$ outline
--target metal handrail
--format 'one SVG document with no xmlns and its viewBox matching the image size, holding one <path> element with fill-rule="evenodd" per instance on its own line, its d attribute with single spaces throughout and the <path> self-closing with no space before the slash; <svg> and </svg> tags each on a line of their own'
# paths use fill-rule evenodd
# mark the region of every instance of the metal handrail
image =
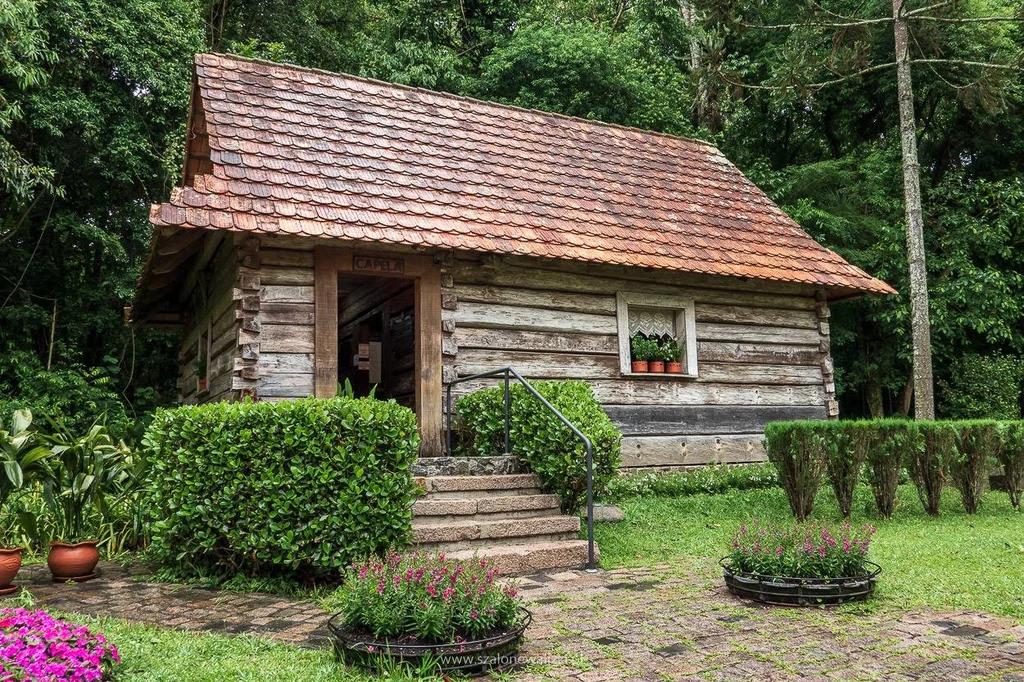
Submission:
<svg viewBox="0 0 1024 682">
<path fill-rule="evenodd" d="M 500 377 L 504 377 L 504 450 L 506 454 L 510 453 L 510 379 L 513 377 L 522 385 L 579 438 L 584 442 L 586 453 L 587 487 L 587 515 L 588 557 L 587 570 L 591 572 L 596 571 L 595 548 L 593 526 L 593 450 L 592 441 L 575 426 L 512 367 L 498 369 L 452 380 L 446 387 L 446 448 L 448 456 L 452 456 L 452 386 L 457 384 L 479 379 Z"/>
</svg>

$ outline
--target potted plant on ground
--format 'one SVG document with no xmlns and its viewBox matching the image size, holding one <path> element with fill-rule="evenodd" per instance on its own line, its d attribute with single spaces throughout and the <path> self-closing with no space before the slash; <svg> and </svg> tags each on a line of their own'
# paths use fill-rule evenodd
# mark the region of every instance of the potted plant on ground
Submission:
<svg viewBox="0 0 1024 682">
<path fill-rule="evenodd" d="M 631 371 L 634 373 L 647 373 L 649 369 L 649 363 L 651 348 L 650 340 L 641 332 L 638 332 L 630 338 L 631 354 Z"/>
<path fill-rule="evenodd" d="M 47 438 L 54 457 L 43 481 L 43 493 L 57 538 L 51 542 L 47 563 L 55 582 L 65 582 L 71 580 L 79 582 L 95 577 L 94 571 L 99 559 L 98 540 L 93 538 L 89 514 L 95 511 L 102 515 L 106 512 L 108 491 L 128 475 L 126 468 L 128 449 L 123 443 L 115 443 L 105 426 L 95 422 L 83 436 L 75 436 L 58 423 L 54 423 L 55 433 Z"/>
<path fill-rule="evenodd" d="M 391 553 L 382 559 L 372 558 L 349 569 L 343 584 L 334 597 L 341 610 L 327 622 L 334 637 L 335 652 L 344 662 L 379 668 L 397 662 L 416 664 L 419 669 L 435 665 L 443 670 L 476 671 L 492 667 L 498 662 L 513 661 L 530 618 L 515 589 L 498 580 L 497 571 L 484 560 L 458 561 L 446 558 L 444 554 L 427 554 L 416 551 L 403 554 Z"/>
<path fill-rule="evenodd" d="M 872 594 L 881 568 L 866 558 L 874 528 L 868 525 L 856 530 L 849 523 L 834 529 L 814 522 L 788 527 L 760 524 L 756 521 L 742 525 L 734 537 L 730 554 L 721 560 L 727 587 L 738 596 L 770 604 L 789 605 L 833 605 L 865 599 Z"/>
<path fill-rule="evenodd" d="M 36 434 L 30 430 L 32 422 L 32 413 L 26 409 L 19 409 L 12 414 L 9 430 L 0 429 L 0 460 L 4 469 L 0 474 L 0 511 L 5 511 L 8 503 L 15 492 L 24 487 L 41 468 L 46 457 L 51 454 L 49 449 L 41 444 Z M 14 592 L 18 588 L 11 583 L 21 568 L 23 547 L 14 544 L 14 538 L 0 536 L 0 596 Z"/>
<path fill-rule="evenodd" d="M 681 349 L 678 340 L 672 337 L 668 337 L 662 342 L 661 347 L 662 356 L 665 362 L 666 373 L 673 374 L 682 374 Z"/>
</svg>

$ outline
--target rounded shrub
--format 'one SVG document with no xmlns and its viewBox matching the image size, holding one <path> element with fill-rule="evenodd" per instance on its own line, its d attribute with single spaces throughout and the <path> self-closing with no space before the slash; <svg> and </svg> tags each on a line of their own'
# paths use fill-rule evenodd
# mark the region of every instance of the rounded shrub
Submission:
<svg viewBox="0 0 1024 682">
<path fill-rule="evenodd" d="M 417 492 L 409 470 L 419 451 L 415 414 L 392 401 L 343 398 L 327 400 L 308 399 L 275 403 L 218 403 L 157 411 L 144 439 L 150 462 L 147 508 L 151 523 L 151 549 L 155 559 L 184 573 L 231 576 L 237 574 L 292 577 L 338 577 L 351 562 L 407 542 L 411 524 L 411 504 Z"/>
<path fill-rule="evenodd" d="M 513 385 L 510 392 L 510 449 L 529 469 L 538 475 L 545 490 L 560 495 L 563 512 L 570 513 L 578 512 L 586 500 L 586 464 L 584 443 L 534 396 L 521 385 Z M 587 383 L 580 381 L 541 381 L 533 384 L 537 391 L 593 442 L 594 496 L 602 495 L 620 463 L 621 433 L 610 420 Z M 460 399 L 456 406 L 461 453 L 469 455 L 492 456 L 500 454 L 504 448 L 504 388 L 498 386 L 481 390 Z"/>
</svg>

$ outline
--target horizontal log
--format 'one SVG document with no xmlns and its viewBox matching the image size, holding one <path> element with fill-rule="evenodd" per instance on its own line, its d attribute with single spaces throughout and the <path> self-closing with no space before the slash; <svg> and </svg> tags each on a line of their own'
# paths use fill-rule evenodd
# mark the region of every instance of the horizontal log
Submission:
<svg viewBox="0 0 1024 682">
<path fill-rule="evenodd" d="M 460 304 L 457 310 L 448 312 L 447 318 L 455 320 L 456 327 L 495 328 L 511 328 L 529 331 L 545 331 L 563 333 L 602 334 L 617 334 L 616 320 L 615 316 L 578 313 L 567 313 L 559 311 L 492 304 L 470 303 Z"/>
<path fill-rule="evenodd" d="M 736 362 L 767 364 L 821 365 L 822 353 L 818 346 L 721 342 L 702 341 L 698 340 L 698 349 L 697 353 L 699 362 Z"/>
<path fill-rule="evenodd" d="M 455 289 L 459 301 L 530 307 L 573 312 L 614 315 L 616 310 L 615 296 L 607 294 L 600 295 L 498 286 L 464 285 L 457 284 Z"/>
<path fill-rule="evenodd" d="M 314 256 L 312 251 L 290 250 L 268 248 L 260 250 L 260 262 L 262 267 L 291 267 L 314 268 Z"/>
<path fill-rule="evenodd" d="M 266 282 L 262 282 L 260 297 L 261 302 L 300 303 L 306 303 L 313 304 L 314 298 L 314 286 L 280 285 L 266 285 Z"/>
<path fill-rule="evenodd" d="M 260 344 L 261 358 L 263 353 L 314 353 L 314 327 L 283 325 L 265 324 L 254 340 Z"/>
<path fill-rule="evenodd" d="M 696 331 L 698 341 L 742 342 L 815 345 L 819 343 L 821 337 L 817 329 L 806 329 L 775 327 L 759 325 L 750 325 L 697 322 Z"/>
<path fill-rule="evenodd" d="M 516 330 L 456 327 L 454 339 L 460 349 L 483 348 L 510 350 L 563 352 L 586 354 L 618 355 L 617 335 L 581 334 L 525 331 Z"/>
<path fill-rule="evenodd" d="M 261 352 L 258 363 L 261 375 L 266 376 L 272 373 L 297 374 L 312 374 L 314 370 L 314 355 L 310 353 L 275 353 Z"/>
<path fill-rule="evenodd" d="M 815 300 L 812 293 L 801 295 L 769 293 L 767 284 L 763 282 L 746 290 L 735 290 L 703 287 L 682 276 L 677 284 L 661 284 L 654 278 L 638 280 L 620 278 L 614 275 L 600 276 L 581 274 L 562 269 L 552 270 L 500 265 L 484 266 L 475 261 L 457 260 L 447 270 L 458 284 L 468 285 L 472 284 L 514 287 L 589 294 L 614 294 L 620 292 L 631 292 L 643 294 L 692 297 L 699 303 L 741 305 L 814 310 Z M 642 276 L 648 274 L 645 270 L 637 270 Z"/>
<path fill-rule="evenodd" d="M 703 383 L 683 380 L 638 380 L 617 379 L 613 380 L 587 380 L 597 399 L 604 405 L 626 404 L 659 405 L 823 405 L 826 400 L 823 385 L 779 386 L 767 386 Z M 456 385 L 453 389 L 453 395 L 460 395 L 498 384 L 492 380 L 477 380 Z"/>
<path fill-rule="evenodd" d="M 762 436 L 754 434 L 705 436 L 673 436 L 629 437 L 623 438 L 621 458 L 623 468 L 690 465 L 720 463 L 741 463 L 762 461 L 766 459 L 762 443 Z"/>
<path fill-rule="evenodd" d="M 314 283 L 314 270 L 310 268 L 300 267 L 260 267 L 261 284 L 266 285 L 312 286 Z"/>
<path fill-rule="evenodd" d="M 546 353 L 483 349 L 460 349 L 455 363 L 460 376 L 469 376 L 508 366 L 512 367 L 524 377 L 539 379 L 569 379 L 614 378 L 619 375 L 619 364 L 618 357 L 613 355 L 589 355 L 566 353 Z"/>
<path fill-rule="evenodd" d="M 818 420 L 827 418 L 824 405 L 810 406 L 694 405 L 690 406 L 670 405 L 609 405 L 604 408 L 611 419 L 627 436 L 646 435 L 705 435 L 762 433 L 766 424 L 773 421 L 794 420 Z"/>
<path fill-rule="evenodd" d="M 293 374 L 286 374 L 280 373 L 261 377 L 257 383 L 257 396 L 262 397 L 283 397 L 300 398 L 314 395 L 314 377 L 313 373 Z"/>
<path fill-rule="evenodd" d="M 303 326 L 311 326 L 315 324 L 314 305 L 310 303 L 293 303 L 265 302 L 260 305 L 259 318 L 261 323 L 298 325 Z"/>
<path fill-rule="evenodd" d="M 762 325 L 777 327 L 790 327 L 812 329 L 818 329 L 818 319 L 815 311 L 756 307 L 741 305 L 715 305 L 700 303 L 695 306 L 695 314 L 697 322 L 711 322 Z"/>
</svg>

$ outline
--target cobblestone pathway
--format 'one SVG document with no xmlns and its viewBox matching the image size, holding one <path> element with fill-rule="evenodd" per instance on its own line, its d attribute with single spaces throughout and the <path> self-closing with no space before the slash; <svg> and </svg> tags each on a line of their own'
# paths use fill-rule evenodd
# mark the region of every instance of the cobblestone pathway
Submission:
<svg viewBox="0 0 1024 682">
<path fill-rule="evenodd" d="M 565 680 L 591 682 L 618 680 L 790 680 L 975 681 L 1024 682 L 1024 627 L 1008 619 L 970 612 L 888 611 L 866 615 L 831 610 L 760 608 L 738 601 L 719 586 L 716 574 L 685 575 L 665 568 L 611 571 L 595 575 L 570 571 L 530 576 L 519 581 L 524 596 L 533 602 L 534 619 L 523 654 L 528 663 L 514 677 L 515 681 Z M 138 571 L 107 564 L 100 579 L 79 585 L 59 586 L 45 581 L 45 567 L 27 567 L 19 578 L 41 604 L 66 611 L 111 616 L 160 626 L 234 634 L 243 632 L 301 645 L 324 646 L 326 614 L 314 605 L 265 594 L 243 594 L 139 581 Z"/>
</svg>

